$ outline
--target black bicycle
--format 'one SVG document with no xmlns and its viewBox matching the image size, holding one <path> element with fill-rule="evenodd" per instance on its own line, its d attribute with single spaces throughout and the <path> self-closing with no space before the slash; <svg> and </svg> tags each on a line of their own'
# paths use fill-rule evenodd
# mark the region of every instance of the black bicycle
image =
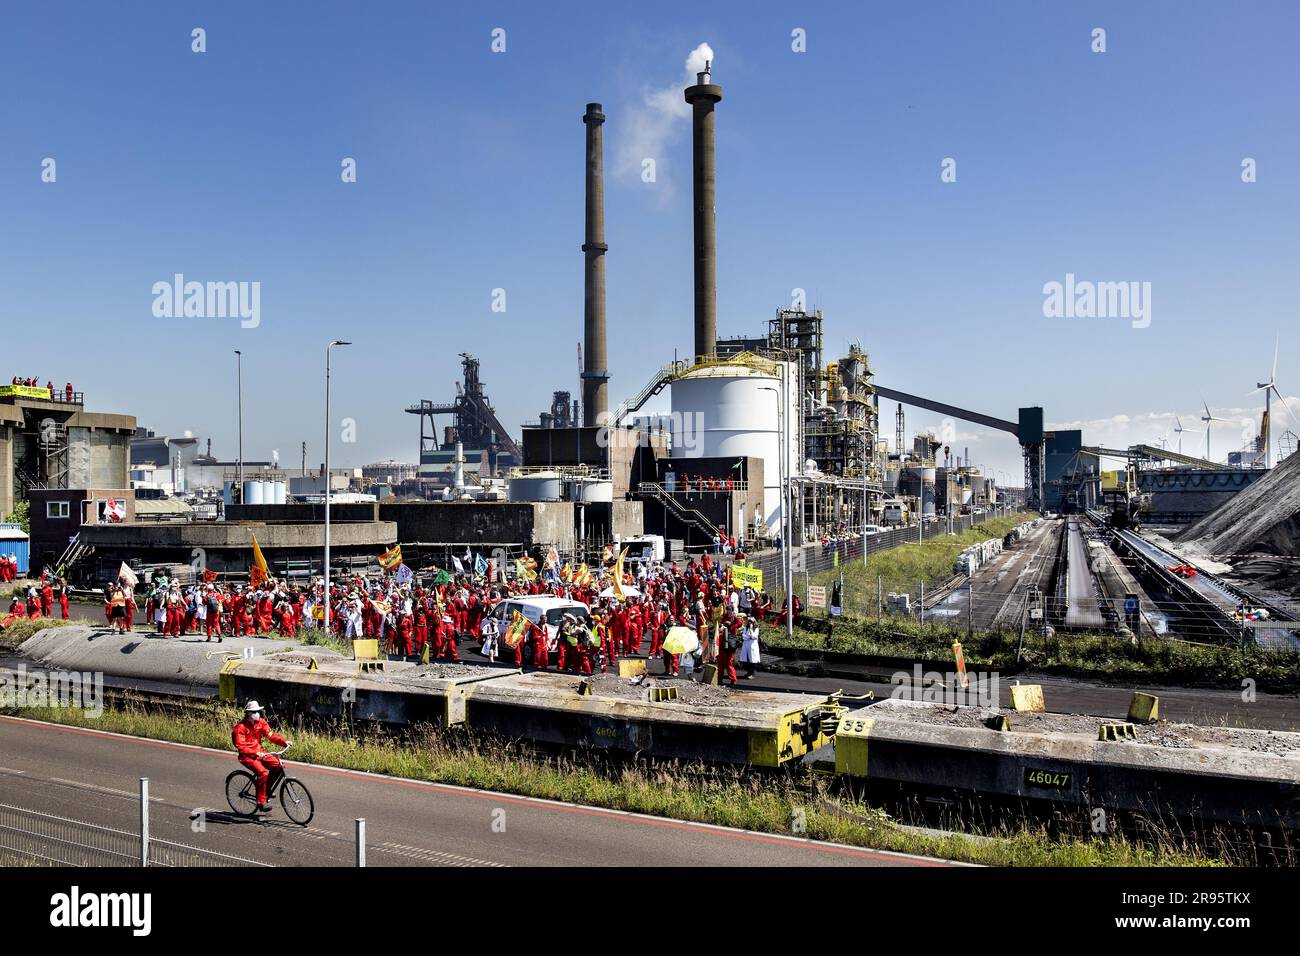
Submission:
<svg viewBox="0 0 1300 956">
<path fill-rule="evenodd" d="M 267 785 L 267 803 L 275 799 L 278 792 L 281 807 L 291 821 L 301 826 L 307 826 L 314 815 L 314 801 L 307 788 L 299 779 L 289 776 L 282 761 L 280 767 L 271 769 Z M 226 779 L 225 791 L 228 804 L 236 815 L 252 818 L 257 815 L 257 787 L 255 775 L 244 768 L 230 772 Z M 267 754 L 273 756 L 282 756 L 290 747 L 286 746 L 282 751 Z"/>
</svg>

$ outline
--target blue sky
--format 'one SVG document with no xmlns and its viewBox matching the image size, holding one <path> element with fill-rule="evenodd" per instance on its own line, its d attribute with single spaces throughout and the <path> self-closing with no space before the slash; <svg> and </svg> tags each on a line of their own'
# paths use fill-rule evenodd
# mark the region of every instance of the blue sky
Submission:
<svg viewBox="0 0 1300 956">
<path fill-rule="evenodd" d="M 95 409 L 130 412 L 159 433 L 194 432 L 234 455 L 234 348 L 244 351 L 247 457 L 321 458 L 324 344 L 337 336 L 357 343 L 336 357 L 335 410 L 356 421 L 356 444 L 335 446 L 341 464 L 416 455 L 417 421 L 400 410 L 418 399 L 450 400 L 462 350 L 479 355 L 490 395 L 507 425 L 538 417 L 557 387 L 577 391 L 576 345 L 582 335 L 582 109 L 591 100 L 605 104 L 611 399 L 625 397 L 692 340 L 689 127 L 675 120 L 661 146 L 656 184 L 613 174 L 651 91 L 682 87 L 686 54 L 707 40 L 726 96 L 718 109 L 719 333 L 756 333 L 798 287 L 826 314 L 829 349 L 862 342 L 882 383 L 1012 419 L 1019 404 L 1042 404 L 1052 425 L 1084 424 L 1089 442 L 1155 440 L 1179 415 L 1194 422 L 1202 397 L 1229 423 L 1214 430 L 1215 455 L 1240 444 L 1240 419 L 1263 405 L 1244 394 L 1268 373 L 1275 334 L 1282 337 L 1279 383 L 1288 398 L 1300 392 L 1294 283 L 1300 254 L 1300 61 L 1293 53 L 1300 8 L 1284 3 L 607 4 L 8 4 L 0 37 L 0 281 L 6 381 L 14 373 L 77 383 Z M 152 286 L 178 272 L 193 280 L 261 282 L 261 325 L 245 330 L 234 319 L 154 317 Z M 1151 321 L 1044 318 L 1042 285 L 1070 273 L 1087 280 L 1151 282 Z M 959 423 L 957 437 L 979 463 L 1019 473 L 1015 442 Z M 342 158 L 356 158 L 358 182 L 340 181 Z M 207 53 L 191 52 L 192 28 L 207 30 Z M 939 181 L 943 158 L 957 160 L 957 182 Z M 1257 161 L 1258 182 L 1240 181 L 1244 157 Z M 57 161 L 57 183 L 41 182 L 41 161 Z M 1106 29 L 1106 53 L 1090 51 L 1093 28 Z M 491 312 L 493 288 L 506 289 L 507 312 Z M 506 30 L 506 52 L 491 52 L 491 30 Z M 793 29 L 806 30 L 807 53 L 791 51 Z M 912 412 L 909 431 L 938 421 Z M 889 435 L 894 405 L 882 402 Z"/>
</svg>

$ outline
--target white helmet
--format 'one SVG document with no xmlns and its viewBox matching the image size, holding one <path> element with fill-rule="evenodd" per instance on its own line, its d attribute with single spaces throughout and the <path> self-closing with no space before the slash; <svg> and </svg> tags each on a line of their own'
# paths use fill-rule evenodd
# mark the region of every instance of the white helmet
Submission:
<svg viewBox="0 0 1300 956">
<path fill-rule="evenodd" d="M 246 714 L 262 712 L 263 708 L 256 700 L 249 700 L 245 708 L 245 712 Z"/>
</svg>

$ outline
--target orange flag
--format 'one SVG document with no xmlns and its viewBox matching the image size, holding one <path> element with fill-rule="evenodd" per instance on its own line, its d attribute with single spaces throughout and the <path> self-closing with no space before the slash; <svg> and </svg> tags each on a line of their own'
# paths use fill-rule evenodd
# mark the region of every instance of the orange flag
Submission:
<svg viewBox="0 0 1300 956">
<path fill-rule="evenodd" d="M 250 571 L 250 584 L 255 587 L 267 580 L 269 576 L 267 565 L 254 533 L 253 538 L 253 559 Z"/>
</svg>

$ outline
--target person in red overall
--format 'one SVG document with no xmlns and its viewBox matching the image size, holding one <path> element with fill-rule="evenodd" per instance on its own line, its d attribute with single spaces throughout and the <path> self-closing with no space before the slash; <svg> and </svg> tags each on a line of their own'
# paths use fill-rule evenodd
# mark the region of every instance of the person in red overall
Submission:
<svg viewBox="0 0 1300 956">
<path fill-rule="evenodd" d="M 69 619 L 69 603 L 67 586 L 66 582 L 61 579 L 59 584 L 58 593 L 58 599 L 60 607 L 61 617 L 64 621 Z"/>
<path fill-rule="evenodd" d="M 274 732 L 263 718 L 261 706 L 253 699 L 246 704 L 244 719 L 237 722 L 232 731 L 232 741 L 237 751 L 237 760 L 256 775 L 258 812 L 265 813 L 272 811 L 267 799 L 267 785 L 271 772 L 281 772 L 281 762 L 277 756 L 263 753 L 261 740 L 266 739 L 278 746 L 285 747 L 291 742 Z"/>
<path fill-rule="evenodd" d="M 26 612 L 25 605 L 21 597 L 16 595 L 11 602 L 9 613 L 16 618 L 26 618 Z"/>
<path fill-rule="evenodd" d="M 436 655 L 440 660 L 445 656 L 454 662 L 459 660 L 454 623 L 450 615 L 445 614 L 440 616 L 434 613 L 439 618 L 436 626 L 435 647 Z"/>
<path fill-rule="evenodd" d="M 413 619 L 411 615 L 403 613 L 397 616 L 397 624 L 396 629 L 398 652 L 404 659 L 410 660 L 414 654 L 413 641 Z"/>
<path fill-rule="evenodd" d="M 49 617 L 52 609 L 54 596 L 53 587 L 47 582 L 43 582 L 40 593 L 42 616 Z"/>
<path fill-rule="evenodd" d="M 413 640 L 413 650 L 416 655 L 422 655 L 424 648 L 428 642 L 428 613 L 422 602 L 417 600 L 413 606 L 412 620 Z"/>
<path fill-rule="evenodd" d="M 742 642 L 743 620 L 738 616 L 728 612 L 721 623 L 721 638 L 717 653 L 717 667 L 719 680 L 735 688 L 737 681 L 737 674 L 734 664 L 734 657 Z"/>
<path fill-rule="evenodd" d="M 210 641 L 215 635 L 219 643 L 222 639 L 221 617 L 222 609 L 221 599 L 216 591 L 210 589 L 204 597 L 206 614 L 205 623 L 205 638 Z"/>
<path fill-rule="evenodd" d="M 279 617 L 279 634 L 283 637 L 293 640 L 295 636 L 295 617 L 292 605 L 286 598 L 279 603 L 277 610 Z"/>
<path fill-rule="evenodd" d="M 529 639 L 533 641 L 534 667 L 544 671 L 548 669 L 549 661 L 549 653 L 547 637 L 547 630 L 544 618 L 540 618 L 538 623 L 530 623 L 529 630 Z"/>
</svg>

